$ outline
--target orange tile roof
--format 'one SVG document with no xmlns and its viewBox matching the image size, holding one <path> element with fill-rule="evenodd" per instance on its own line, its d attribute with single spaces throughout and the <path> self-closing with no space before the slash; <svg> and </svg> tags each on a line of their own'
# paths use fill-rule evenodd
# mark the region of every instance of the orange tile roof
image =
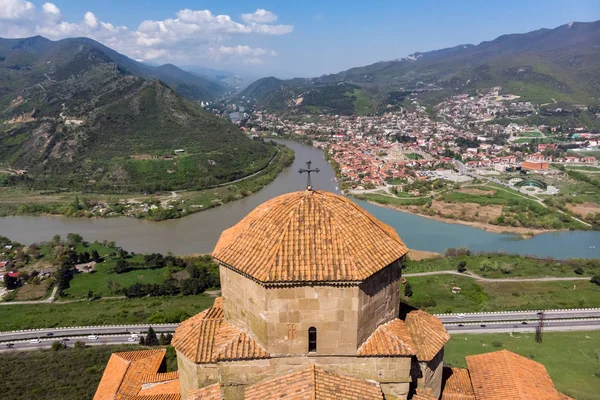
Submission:
<svg viewBox="0 0 600 400">
<path fill-rule="evenodd" d="M 435 357 L 449 339 L 450 337 L 440 320 L 434 316 L 420 310 L 409 312 L 405 320 L 395 319 L 379 326 L 359 348 L 357 352 L 358 356 L 407 356 L 416 355 L 420 361 L 429 361 Z"/>
<path fill-rule="evenodd" d="M 224 321 L 223 315 L 222 302 L 219 297 L 215 302 L 212 308 L 206 310 L 182 322 L 176 329 L 172 342 L 174 347 L 195 363 L 211 363 L 228 360 L 242 360 L 268 358 L 269 354 L 252 338 L 246 333 L 236 328 Z"/>
<path fill-rule="evenodd" d="M 408 250 L 394 229 L 378 220 L 346 197 L 324 191 L 302 191 L 283 195 L 270 200 L 257 207 L 236 225 L 223 232 L 213 252 L 213 257 L 228 266 L 261 282 L 342 281 L 361 281 L 405 255 Z"/>
<path fill-rule="evenodd" d="M 383 394 L 378 383 L 344 375 L 333 373 L 314 365 L 303 370 L 266 379 L 246 388 L 245 393 L 245 400 L 347 400 L 383 400 Z"/>
<path fill-rule="evenodd" d="M 172 380 L 161 382 L 157 382 L 150 384 L 144 384 L 138 394 L 138 396 L 145 396 L 163 394 L 179 394 L 180 390 L 180 384 L 179 379 Z"/>
<path fill-rule="evenodd" d="M 484 354 L 468 356 L 466 358 L 476 399 L 494 400 L 515 399 L 513 400 L 527 399 L 562 400 L 561 394 L 555 389 L 552 381 L 543 365 L 539 363 L 506 350 Z"/>
<path fill-rule="evenodd" d="M 421 361 L 429 361 L 434 358 L 448 341 L 450 336 L 441 322 L 437 317 L 420 310 L 415 310 L 408 313 L 405 319 L 405 322 L 410 332 L 417 349 L 417 358 Z"/>
<path fill-rule="evenodd" d="M 435 396 L 433 392 L 430 388 L 424 388 L 422 389 L 418 389 L 411 399 L 414 400 L 438 400 L 438 397 Z"/>
<path fill-rule="evenodd" d="M 126 400 L 181 400 L 181 396 L 180 393 L 174 393 L 170 394 L 161 394 L 145 396 L 146 395 L 137 395 L 132 397 L 128 397 L 128 399 Z"/>
<path fill-rule="evenodd" d="M 142 388 L 144 380 L 149 379 L 148 374 L 156 374 L 162 363 L 166 350 L 164 349 L 157 349 L 155 350 L 147 350 L 127 352 L 113 353 L 106 367 L 101 380 L 94 397 L 94 400 L 130 400 L 134 397 L 138 396 Z M 170 390 L 162 390 L 160 396 L 172 396 L 165 400 L 171 400 L 173 394 L 179 394 L 179 385 L 177 380 L 177 387 L 173 384 L 169 385 Z M 146 400 L 164 400 L 159 398 Z"/>
<path fill-rule="evenodd" d="M 358 349 L 357 354 L 361 356 L 409 356 L 417 354 L 416 346 L 413 342 L 411 335 L 404 321 L 399 319 L 395 319 L 378 327 L 373 333 Z"/>
<path fill-rule="evenodd" d="M 190 391 L 187 400 L 222 400 L 221 392 L 219 383 L 217 383 L 212 385 L 202 388 Z"/>
<path fill-rule="evenodd" d="M 473 389 L 468 369 L 444 367 L 443 372 L 443 387 L 441 400 L 475 400 L 475 395 Z"/>
<path fill-rule="evenodd" d="M 147 374 L 142 377 L 142 383 L 144 384 L 149 383 L 164 382 L 172 380 L 178 379 L 179 376 L 178 371 L 173 371 L 171 372 L 159 373 L 151 374 Z"/>
</svg>

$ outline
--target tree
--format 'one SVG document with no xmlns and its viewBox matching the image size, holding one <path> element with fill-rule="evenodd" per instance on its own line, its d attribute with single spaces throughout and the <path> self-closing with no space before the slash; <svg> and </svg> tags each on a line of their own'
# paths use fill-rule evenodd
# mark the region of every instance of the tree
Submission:
<svg viewBox="0 0 600 400">
<path fill-rule="evenodd" d="M 4 286 L 5 286 L 7 290 L 11 290 L 15 289 L 19 286 L 19 282 L 18 278 L 9 276 L 9 274 L 4 274 L 3 280 L 4 282 Z"/>
<path fill-rule="evenodd" d="M 93 261 L 98 263 L 99 262 L 101 261 L 100 255 L 99 255 L 98 251 L 94 249 L 92 252 L 91 256 Z"/>
<path fill-rule="evenodd" d="M 74 344 L 74 348 L 78 349 L 85 348 L 86 346 L 84 342 L 80 341 L 76 341 Z"/>
<path fill-rule="evenodd" d="M 58 246 L 61 242 L 61 236 L 57 234 L 53 236 L 52 243 L 53 245 Z"/>
<path fill-rule="evenodd" d="M 89 290 L 87 295 L 87 299 L 89 300 L 93 300 L 95 296 L 94 297 L 94 292 L 91 290 Z"/>
<path fill-rule="evenodd" d="M 155 346 L 159 344 L 158 338 L 156 334 L 156 333 L 152 327 L 149 327 L 148 332 L 146 338 L 146 345 L 149 346 Z"/>
<path fill-rule="evenodd" d="M 144 346 L 145 344 L 146 346 L 146 342 L 145 339 L 143 335 L 140 335 L 139 344 L 140 345 Z"/>
<path fill-rule="evenodd" d="M 66 347 L 64 343 L 61 341 L 56 340 L 55 342 L 54 340 L 51 346 L 51 349 L 55 351 L 58 351 L 65 348 Z"/>
<path fill-rule="evenodd" d="M 74 246 L 83 242 L 83 238 L 81 235 L 74 233 L 68 233 L 67 238 L 67 240 L 70 246 Z"/>
<path fill-rule="evenodd" d="M 158 341 L 159 345 L 163 346 L 167 344 L 166 337 L 163 332 L 159 336 Z"/>
<path fill-rule="evenodd" d="M 407 297 L 412 297 L 413 293 L 412 288 L 409 282 L 407 281 L 405 285 L 404 291 L 404 295 Z"/>
<path fill-rule="evenodd" d="M 591 282 L 595 284 L 600 286 L 600 275 L 594 275 L 591 280 Z"/>
<path fill-rule="evenodd" d="M 459 262 L 458 266 L 457 271 L 461 273 L 463 273 L 468 269 L 466 268 L 467 262 L 464 260 L 463 260 Z"/>
<path fill-rule="evenodd" d="M 171 333 L 167 333 L 166 338 L 165 336 L 166 342 L 167 343 L 165 344 L 170 345 L 172 340 L 173 336 Z"/>
</svg>

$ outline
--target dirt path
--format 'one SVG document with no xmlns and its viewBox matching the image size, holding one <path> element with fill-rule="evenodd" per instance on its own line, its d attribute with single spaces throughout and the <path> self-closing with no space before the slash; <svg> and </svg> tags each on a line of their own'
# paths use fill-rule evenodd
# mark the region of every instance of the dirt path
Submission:
<svg viewBox="0 0 600 400">
<path fill-rule="evenodd" d="M 564 281 L 572 281 L 585 280 L 589 281 L 591 277 L 554 277 L 532 278 L 486 278 L 471 272 L 460 273 L 452 270 L 443 270 L 441 271 L 437 271 L 403 274 L 403 277 L 416 277 L 420 276 L 443 275 L 456 275 L 469 277 L 479 281 L 488 282 L 541 282 Z"/>
</svg>

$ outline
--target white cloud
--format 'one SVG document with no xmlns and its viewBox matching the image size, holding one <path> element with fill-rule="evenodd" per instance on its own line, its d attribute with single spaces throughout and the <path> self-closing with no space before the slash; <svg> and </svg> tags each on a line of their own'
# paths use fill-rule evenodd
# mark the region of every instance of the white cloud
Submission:
<svg viewBox="0 0 600 400">
<path fill-rule="evenodd" d="M 18 0 L 0 0 L 0 20 L 17 20 L 31 17 L 32 14 L 35 8 L 35 5 L 28 1 Z"/>
<path fill-rule="evenodd" d="M 207 58 L 214 60 L 238 58 L 245 63 L 256 64 L 263 61 L 262 57 L 275 57 L 277 52 L 259 47 L 253 48 L 243 45 L 225 45 L 237 36 L 260 35 L 284 35 L 293 32 L 294 25 L 271 24 L 278 18 L 272 12 L 259 8 L 254 13 L 242 15 L 242 21 L 236 21 L 228 15 L 215 15 L 209 10 L 198 10 L 184 9 L 175 13 L 175 17 L 162 20 L 146 20 L 141 22 L 137 28 L 131 29 L 99 20 L 91 11 L 86 12 L 79 22 L 67 21 L 63 19 L 60 9 L 53 3 L 47 2 L 38 8 L 27 0 L 0 0 L 0 37 L 23 37 L 37 35 L 42 35 L 52 39 L 59 39 L 67 37 L 90 37 L 118 51 L 138 60 L 149 60 L 176 61 L 188 63 L 201 62 Z"/>
<path fill-rule="evenodd" d="M 242 19 L 247 23 L 258 23 L 263 24 L 275 22 L 277 20 L 277 16 L 273 13 L 264 9 L 257 9 L 254 13 L 248 14 L 242 14 Z"/>
<path fill-rule="evenodd" d="M 52 14 L 52 15 L 57 17 L 60 16 L 60 11 L 58 7 L 54 4 L 48 2 L 43 4 L 43 11 L 48 14 Z"/>
</svg>

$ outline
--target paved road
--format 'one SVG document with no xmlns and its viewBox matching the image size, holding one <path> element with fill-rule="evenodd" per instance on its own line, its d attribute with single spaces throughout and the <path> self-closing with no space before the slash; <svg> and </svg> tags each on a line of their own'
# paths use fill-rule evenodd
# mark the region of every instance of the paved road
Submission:
<svg viewBox="0 0 600 400">
<path fill-rule="evenodd" d="M 538 310 L 531 310 L 527 311 L 490 312 L 474 313 L 435 314 L 443 323 L 487 322 L 498 321 L 515 321 L 528 320 L 536 322 L 539 319 Z M 544 319 L 564 319 L 587 318 L 600 318 L 600 308 L 594 309 L 577 309 L 555 310 L 548 310 L 544 311 Z"/>
<path fill-rule="evenodd" d="M 0 332 L 0 342 L 20 340 L 26 340 L 34 338 L 47 338 L 52 341 L 56 338 L 83 336 L 94 334 L 99 335 L 119 334 L 124 335 L 128 335 L 132 333 L 138 333 L 147 331 L 150 326 L 158 333 L 174 332 L 178 324 L 162 324 L 160 325 L 133 325 L 82 327 L 54 328 L 21 331 L 5 332 Z"/>
<path fill-rule="evenodd" d="M 138 344 L 138 340 L 132 341 L 133 342 L 128 341 L 131 335 L 113 335 L 109 336 L 101 336 L 95 340 L 86 338 L 88 336 L 81 336 L 79 337 L 75 336 L 64 342 L 68 347 L 72 347 L 77 340 L 83 342 L 87 345 L 104 345 L 127 344 Z M 31 343 L 28 341 L 20 341 L 10 342 L 14 345 L 8 349 L 4 343 L 0 347 L 0 352 L 17 351 L 22 351 L 44 349 L 50 348 L 52 344 L 56 339 L 41 339 L 41 343 Z"/>
<path fill-rule="evenodd" d="M 591 277 L 554 277 L 532 278 L 485 278 L 471 272 L 460 273 L 453 270 L 442 270 L 440 271 L 435 271 L 403 274 L 402 276 L 406 278 L 412 277 L 425 276 L 448 274 L 470 277 L 478 281 L 491 282 L 541 282 L 564 281 L 574 281 L 585 280 L 589 281 Z"/>
<path fill-rule="evenodd" d="M 472 323 L 456 324 L 445 324 L 447 331 L 452 334 L 456 334 L 465 333 L 469 334 L 492 333 L 507 333 L 511 332 L 530 333 L 534 333 L 538 325 L 536 321 L 524 323 L 519 321 L 502 321 L 504 322 Z M 544 332 L 575 331 L 600 330 L 600 318 L 596 319 L 566 320 L 547 320 L 544 324 Z"/>
</svg>

